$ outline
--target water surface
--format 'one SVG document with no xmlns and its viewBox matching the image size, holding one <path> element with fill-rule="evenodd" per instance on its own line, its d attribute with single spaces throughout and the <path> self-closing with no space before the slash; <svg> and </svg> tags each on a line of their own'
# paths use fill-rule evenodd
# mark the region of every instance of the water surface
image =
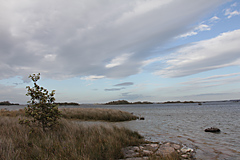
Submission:
<svg viewBox="0 0 240 160">
<path fill-rule="evenodd" d="M 132 112 L 136 115 L 145 117 L 144 121 L 139 120 L 127 122 L 119 122 L 114 124 L 127 127 L 140 133 L 148 140 L 161 142 L 168 141 L 186 144 L 188 146 L 195 148 L 197 151 L 196 158 L 206 160 L 206 159 L 233 160 L 240 160 L 240 102 L 208 102 L 201 105 L 195 104 L 161 104 L 139 105 L 126 105 L 104 106 L 99 105 L 95 106 L 81 106 L 84 107 L 109 108 Z M 204 129 L 210 127 L 218 127 L 222 132 L 218 134 L 214 133 L 204 132 Z"/>
</svg>

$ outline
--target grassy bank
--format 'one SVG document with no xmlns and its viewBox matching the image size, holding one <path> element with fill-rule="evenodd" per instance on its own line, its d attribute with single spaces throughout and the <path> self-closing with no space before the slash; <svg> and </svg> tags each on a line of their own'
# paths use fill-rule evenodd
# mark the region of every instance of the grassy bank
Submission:
<svg viewBox="0 0 240 160">
<path fill-rule="evenodd" d="M 69 108 L 65 109 L 61 109 L 63 118 L 70 119 L 90 120 L 98 120 L 114 122 L 123 121 L 136 120 L 137 118 L 137 116 L 135 116 L 130 113 L 118 110 L 110 109 L 92 108 Z"/>
<path fill-rule="evenodd" d="M 63 118 L 67 119 L 84 120 L 91 120 L 100 121 L 98 120 L 105 121 L 115 122 L 124 121 L 135 120 L 139 117 L 133 115 L 130 113 L 118 110 L 110 109 L 92 108 L 68 108 L 64 109 L 60 109 Z M 0 116 L 5 116 L 12 117 L 23 116 L 25 115 L 25 111 L 22 109 L 18 110 L 14 110 L 10 111 L 3 109 L 1 109 L 0 112 Z"/>
<path fill-rule="evenodd" d="M 130 145 L 136 145 L 142 143 L 143 141 L 142 137 L 137 133 L 129 130 L 125 128 L 120 128 L 113 126 L 93 126 L 89 127 L 82 124 L 77 123 L 62 119 L 58 127 L 45 133 L 38 129 L 35 129 L 34 132 L 31 132 L 30 128 L 23 125 L 18 124 L 18 117 L 0 117 L 0 159 L 10 160 L 15 159 L 23 159 L 27 160 L 34 159 L 47 159 L 58 160 L 62 159 L 87 160 L 91 160 L 95 159 L 102 160 L 110 159 L 108 160 L 122 158 L 121 148 Z"/>
</svg>

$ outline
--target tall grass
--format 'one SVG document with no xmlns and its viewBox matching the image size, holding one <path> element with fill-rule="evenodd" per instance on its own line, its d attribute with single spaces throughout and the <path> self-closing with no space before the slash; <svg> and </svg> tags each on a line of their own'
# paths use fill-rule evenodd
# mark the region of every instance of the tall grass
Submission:
<svg viewBox="0 0 240 160">
<path fill-rule="evenodd" d="M 123 111 L 112 109 L 91 108 L 90 108 L 69 108 L 65 109 L 61 109 L 63 117 L 63 118 L 70 119 L 90 120 L 100 120 L 114 122 L 123 121 L 136 120 L 138 117 L 131 114 L 131 113 Z"/>
<path fill-rule="evenodd" d="M 19 125 L 17 117 L 0 117 L 0 159 L 9 160 L 23 160 L 21 159 L 28 160 L 36 159 L 41 160 L 45 159 L 60 160 L 94 160 L 92 159 L 100 160 L 106 160 L 117 159 L 122 158 L 121 148 L 131 145 L 136 145 L 142 143 L 143 141 L 142 137 L 136 132 L 134 132 L 125 128 L 120 128 L 113 126 L 85 126 L 81 124 L 74 122 L 69 121 L 64 119 L 60 120 L 60 124 L 52 130 L 48 130 L 46 133 L 37 128 L 32 130 L 28 127 L 24 125 Z"/>
<path fill-rule="evenodd" d="M 68 119 L 88 120 L 98 120 L 114 122 L 123 121 L 136 120 L 138 117 L 128 112 L 112 109 L 91 108 L 66 108 L 64 109 L 60 109 L 63 118 Z M 0 112 L 0 116 L 5 116 L 12 117 L 23 116 L 25 115 L 25 111 L 23 109 L 17 110 L 12 110 L 10 111 L 5 109 L 1 109 Z"/>
<path fill-rule="evenodd" d="M 17 110 L 10 110 L 12 111 L 5 109 L 1 109 L 0 112 L 0 116 L 6 116 L 11 117 L 24 116 L 25 114 L 25 110 L 21 109 Z"/>
</svg>

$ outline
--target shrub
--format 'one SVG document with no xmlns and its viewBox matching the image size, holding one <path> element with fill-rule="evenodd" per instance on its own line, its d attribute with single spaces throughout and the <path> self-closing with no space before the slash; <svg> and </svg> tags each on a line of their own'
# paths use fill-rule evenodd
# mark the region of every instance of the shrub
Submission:
<svg viewBox="0 0 240 160">
<path fill-rule="evenodd" d="M 55 103 L 54 105 L 55 97 L 54 99 L 55 90 L 49 93 L 46 89 L 37 85 L 37 82 L 40 78 L 40 73 L 36 74 L 38 75 L 34 74 L 29 76 L 29 79 L 30 77 L 34 84 L 35 85 L 31 88 L 30 86 L 25 87 L 27 88 L 27 93 L 26 95 L 31 97 L 31 100 L 27 102 L 29 103 L 27 108 L 25 108 L 25 111 L 26 115 L 32 117 L 31 121 L 27 119 L 23 120 L 20 120 L 19 123 L 23 124 L 27 124 L 31 126 L 36 125 L 42 128 L 43 131 L 46 131 L 47 128 L 52 128 L 57 122 L 61 115 L 57 105 Z"/>
</svg>

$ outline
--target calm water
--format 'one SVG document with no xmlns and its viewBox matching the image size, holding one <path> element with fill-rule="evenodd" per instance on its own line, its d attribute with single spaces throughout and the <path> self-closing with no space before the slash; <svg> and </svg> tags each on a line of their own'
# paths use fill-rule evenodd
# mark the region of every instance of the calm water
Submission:
<svg viewBox="0 0 240 160">
<path fill-rule="evenodd" d="M 161 142 L 168 141 L 186 144 L 187 146 L 197 149 L 196 158 L 198 159 L 209 160 L 213 159 L 226 160 L 240 160 L 240 102 L 209 102 L 202 105 L 194 104 L 163 104 L 141 105 L 119 105 L 115 106 L 95 105 L 82 105 L 79 107 L 88 108 L 109 108 L 132 112 L 136 115 L 145 117 L 144 121 L 137 120 L 135 121 L 113 123 L 113 124 L 127 127 L 138 132 L 148 140 Z M 217 134 L 213 133 L 204 132 L 204 129 L 209 127 L 216 127 L 221 129 L 221 133 Z M 66 106 L 70 108 L 75 106 Z"/>
<path fill-rule="evenodd" d="M 214 159 L 225 160 L 240 160 L 240 103 L 232 102 L 224 102 L 218 103 L 209 102 L 202 105 L 194 104 L 164 104 L 142 105 L 132 105 L 110 106 L 94 106 L 101 108 L 112 108 L 132 112 L 136 115 L 145 117 L 144 121 L 139 120 L 135 121 L 117 123 L 117 125 L 125 126 L 142 134 L 147 140 L 163 142 L 168 141 L 186 144 L 190 147 L 197 149 L 196 158 L 206 160 Z M 216 127 L 221 129 L 221 133 L 218 134 L 205 132 L 203 130 L 209 127 Z M 93 106 L 84 106 L 88 108 Z"/>
</svg>

